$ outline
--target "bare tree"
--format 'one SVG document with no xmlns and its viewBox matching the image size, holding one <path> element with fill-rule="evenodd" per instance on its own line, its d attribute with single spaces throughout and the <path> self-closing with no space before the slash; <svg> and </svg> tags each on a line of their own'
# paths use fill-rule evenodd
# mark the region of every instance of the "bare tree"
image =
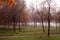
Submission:
<svg viewBox="0 0 60 40">
<path fill-rule="evenodd" d="M 47 0 L 47 3 L 49 7 L 48 8 L 48 36 L 50 36 L 50 4 L 51 0 Z"/>
<path fill-rule="evenodd" d="M 51 8 L 50 7 L 51 0 L 46 0 L 43 2 L 41 3 L 43 4 L 47 3 L 48 7 L 48 14 L 47 12 L 48 16 L 48 20 L 47 18 L 48 24 L 48 36 L 50 36 L 50 14 L 51 16 L 50 11 Z"/>
</svg>

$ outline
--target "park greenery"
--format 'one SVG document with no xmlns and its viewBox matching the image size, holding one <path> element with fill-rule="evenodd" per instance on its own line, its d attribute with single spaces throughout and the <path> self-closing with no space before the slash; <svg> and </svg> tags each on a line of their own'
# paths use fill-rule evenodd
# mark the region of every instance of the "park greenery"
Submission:
<svg viewBox="0 0 60 40">
<path fill-rule="evenodd" d="M 0 0 L 0 40 L 60 40 L 60 24 L 59 26 L 60 22 L 60 8 L 57 8 L 55 7 L 56 3 L 53 7 L 52 4 L 51 6 L 52 0 L 45 0 L 38 4 L 39 5 L 39 9 L 37 5 L 35 5 L 35 8 L 33 3 L 30 3 L 30 6 L 27 7 L 26 1 L 24 0 Z M 52 24 L 54 26 L 51 26 L 51 24 Z M 36 3 L 38 2 L 37 0 Z M 47 4 L 47 8 L 46 6 Z M 53 24 L 51 23 L 55 23 Z"/>
</svg>

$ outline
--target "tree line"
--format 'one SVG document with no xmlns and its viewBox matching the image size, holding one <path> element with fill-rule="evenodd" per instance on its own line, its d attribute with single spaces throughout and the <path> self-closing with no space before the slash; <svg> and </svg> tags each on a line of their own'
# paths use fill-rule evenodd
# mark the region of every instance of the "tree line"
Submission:
<svg viewBox="0 0 60 40">
<path fill-rule="evenodd" d="M 17 4 L 15 6 L 11 6 L 6 4 L 4 0 L 0 7 L 0 25 L 8 25 L 8 30 L 11 24 L 13 24 L 14 33 L 15 31 L 16 33 L 16 25 L 18 22 L 19 26 L 19 31 L 20 29 L 20 23 L 23 23 L 21 24 L 27 26 L 27 23 L 32 21 L 33 23 L 34 21 L 34 26 L 38 25 L 37 24 L 37 22 L 42 23 L 43 32 L 45 32 L 44 24 L 45 23 L 43 22 L 48 23 L 48 36 L 50 36 L 50 22 L 54 21 L 56 24 L 56 31 L 57 29 L 57 24 L 60 23 L 60 9 L 57 13 L 56 10 L 54 10 L 56 8 L 51 8 L 51 4 L 50 6 L 51 0 L 46 0 L 43 2 L 42 2 L 41 6 L 42 4 L 41 9 L 41 10 L 37 8 L 37 5 L 36 7 L 36 11 L 35 9 L 32 4 L 31 7 L 32 5 L 31 9 L 32 10 L 30 15 L 30 13 L 29 11 L 30 11 L 26 6 L 25 1 L 23 0 L 14 0 Z M 45 3 L 47 3 L 48 7 L 47 8 L 43 6 L 45 6 Z M 51 13 L 51 9 L 52 9 L 55 11 Z M 11 4 L 11 3 L 10 2 L 10 4 Z M 13 5 L 14 5 L 14 4 L 13 3 Z M 2 7 L 1 8 L 1 6 L 2 6 Z"/>
</svg>

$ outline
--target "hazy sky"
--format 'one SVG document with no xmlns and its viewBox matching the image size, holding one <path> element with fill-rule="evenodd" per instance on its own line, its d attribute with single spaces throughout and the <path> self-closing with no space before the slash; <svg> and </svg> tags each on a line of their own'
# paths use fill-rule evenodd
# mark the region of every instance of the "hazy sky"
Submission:
<svg viewBox="0 0 60 40">
<path fill-rule="evenodd" d="M 37 4 L 38 4 L 42 2 L 43 1 L 45 0 L 40 0 L 42 1 L 38 0 L 26 0 L 26 3 L 28 7 L 32 2 L 35 7 L 36 5 Z M 60 0 L 52 0 L 52 1 L 51 5 L 55 5 L 56 7 L 60 7 Z M 37 2 L 36 3 L 36 1 L 37 1 Z"/>
<path fill-rule="evenodd" d="M 33 7 L 36 7 L 36 4 L 38 8 L 40 8 L 39 3 L 43 2 L 45 0 L 26 0 L 27 7 L 30 8 L 31 4 L 33 4 Z M 60 0 L 52 0 L 51 3 L 51 7 L 55 8 L 58 13 L 60 6 Z M 45 7 L 48 7 L 47 3 L 46 5 L 45 3 Z"/>
</svg>

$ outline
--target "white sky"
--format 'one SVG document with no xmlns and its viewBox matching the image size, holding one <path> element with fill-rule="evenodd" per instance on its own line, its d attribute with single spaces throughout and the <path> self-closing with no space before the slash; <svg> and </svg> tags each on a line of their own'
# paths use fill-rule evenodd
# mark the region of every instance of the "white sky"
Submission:
<svg viewBox="0 0 60 40">
<path fill-rule="evenodd" d="M 32 3 L 34 8 L 36 7 L 36 4 L 39 9 L 40 7 L 41 6 L 37 5 L 45 0 L 26 0 L 27 7 L 30 8 Z M 51 5 L 52 7 L 56 9 L 56 12 L 58 12 L 60 7 L 60 0 L 52 0 Z M 46 3 L 45 5 L 47 7 L 48 7 Z"/>
<path fill-rule="evenodd" d="M 37 6 L 35 5 L 38 4 L 42 2 L 43 1 L 45 0 L 26 0 L 27 7 L 29 7 L 30 4 L 33 3 L 33 6 Z M 55 5 L 56 7 L 60 7 L 60 0 L 52 0 L 52 1 L 51 5 Z M 37 2 L 36 3 L 36 1 L 37 1 Z"/>
</svg>

